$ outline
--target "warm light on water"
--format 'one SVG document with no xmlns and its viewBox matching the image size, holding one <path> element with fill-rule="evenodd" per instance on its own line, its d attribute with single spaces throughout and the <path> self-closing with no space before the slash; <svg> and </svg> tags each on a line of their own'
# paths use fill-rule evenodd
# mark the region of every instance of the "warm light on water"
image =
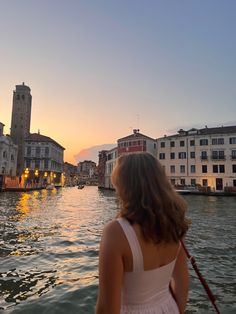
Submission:
<svg viewBox="0 0 236 314">
<path fill-rule="evenodd" d="M 26 193 L 0 193 L 0 312 L 9 313 L 48 313 L 93 313 L 96 300 L 98 280 L 98 249 L 102 227 L 106 222 L 115 216 L 117 204 L 114 192 L 108 191 L 100 191 L 95 187 L 86 187 L 80 191 L 76 187 L 49 191 L 45 190 Z M 187 237 L 187 244 L 190 251 L 196 258 L 199 267 L 217 298 L 219 307 L 223 313 L 236 313 L 236 289 L 235 272 L 236 266 L 235 253 L 236 233 L 235 229 L 236 221 L 235 215 L 236 205 L 236 198 L 193 196 L 185 196 L 189 206 L 189 215 L 193 223 Z M 188 313 L 213 313 L 211 306 L 199 282 L 191 270 L 191 287 Z"/>
</svg>

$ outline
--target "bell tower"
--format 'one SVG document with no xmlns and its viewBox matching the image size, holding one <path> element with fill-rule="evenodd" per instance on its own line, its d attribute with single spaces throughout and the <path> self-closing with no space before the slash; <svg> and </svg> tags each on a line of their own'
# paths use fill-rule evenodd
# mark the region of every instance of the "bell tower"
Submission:
<svg viewBox="0 0 236 314">
<path fill-rule="evenodd" d="M 31 91 L 29 87 L 24 84 L 24 82 L 20 85 L 16 85 L 16 89 L 13 92 L 12 115 L 11 122 L 11 130 L 10 134 L 15 144 L 18 145 L 17 170 L 17 175 L 21 175 L 23 171 L 24 167 L 24 140 L 30 133 L 31 112 L 31 108 L 32 98 L 30 91 Z"/>
</svg>

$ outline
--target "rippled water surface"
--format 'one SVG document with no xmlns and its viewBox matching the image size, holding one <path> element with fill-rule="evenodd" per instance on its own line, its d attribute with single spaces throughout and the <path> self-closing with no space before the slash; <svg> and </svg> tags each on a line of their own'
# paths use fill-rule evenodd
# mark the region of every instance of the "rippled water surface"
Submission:
<svg viewBox="0 0 236 314">
<path fill-rule="evenodd" d="M 0 312 L 9 313 L 44 313 L 50 314 L 63 313 L 93 313 L 96 300 L 98 280 L 98 249 L 101 231 L 104 224 L 115 216 L 117 205 L 115 194 L 111 191 L 100 191 L 95 187 L 86 187 L 80 191 L 75 187 L 50 191 L 46 190 L 26 193 L 0 193 Z M 196 258 L 198 266 L 217 298 L 217 303 L 222 313 L 236 313 L 236 220 L 235 216 L 236 208 L 236 197 L 219 197 L 189 196 L 184 197 L 190 206 L 188 214 L 192 221 L 192 226 L 188 233 L 187 242 L 189 250 Z M 214 313 L 205 293 L 193 271 L 191 271 L 191 286 L 188 313 Z"/>
</svg>

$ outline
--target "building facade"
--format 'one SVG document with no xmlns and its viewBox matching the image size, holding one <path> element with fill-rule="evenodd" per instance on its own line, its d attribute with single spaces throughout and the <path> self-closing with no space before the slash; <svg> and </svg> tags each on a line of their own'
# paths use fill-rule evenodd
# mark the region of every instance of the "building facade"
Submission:
<svg viewBox="0 0 236 314">
<path fill-rule="evenodd" d="M 67 162 L 65 162 L 63 166 L 64 180 L 64 185 L 67 186 L 76 186 L 74 185 L 78 184 L 78 171 L 77 166 Z"/>
<path fill-rule="evenodd" d="M 222 191 L 228 189 L 234 189 L 236 186 L 236 126 L 225 126 L 213 128 L 206 127 L 202 129 L 191 129 L 187 131 L 180 129 L 177 134 L 160 138 L 157 139 L 157 147 L 158 151 L 157 158 L 161 163 L 165 169 L 166 173 L 173 185 L 178 186 L 190 185 L 205 188 L 211 191 Z"/>
<path fill-rule="evenodd" d="M 56 185 L 62 185 L 64 180 L 62 177 L 63 176 L 64 152 L 64 148 L 59 144 L 55 141 L 49 137 L 37 133 L 33 133 L 28 135 L 25 139 L 24 166 L 24 176 L 29 183 L 30 184 L 35 184 L 44 185 L 52 183 Z"/>
<path fill-rule="evenodd" d="M 86 183 L 87 185 L 92 184 L 97 184 L 97 168 L 96 163 L 90 160 L 86 160 L 79 162 L 77 166 L 78 174 L 79 178 L 79 182 L 84 184 Z"/>
<path fill-rule="evenodd" d="M 29 135 L 30 131 L 31 113 L 31 106 L 32 100 L 31 91 L 29 87 L 22 83 L 22 85 L 16 85 L 16 89 L 13 92 L 12 115 L 11 122 L 11 130 L 10 134 L 13 141 L 18 147 L 17 168 L 17 175 L 21 175 L 23 171 L 24 166 L 24 162 L 25 138 Z"/>
<path fill-rule="evenodd" d="M 18 147 L 13 142 L 13 141 L 9 135 L 4 136 L 3 132 L 4 126 L 4 124 L 0 122 L 0 190 L 4 184 L 6 177 L 15 177 L 16 175 L 17 155 Z"/>
<path fill-rule="evenodd" d="M 103 151 L 99 153 L 99 166 L 98 164 L 99 172 L 99 187 L 106 188 L 110 189 L 113 188 L 111 181 L 111 174 L 116 162 L 117 158 L 121 155 L 129 153 L 148 152 L 156 157 L 157 151 L 157 144 L 156 140 L 152 138 L 140 133 L 138 129 L 134 129 L 132 134 L 117 140 L 117 147 L 114 148 L 108 151 Z"/>
</svg>

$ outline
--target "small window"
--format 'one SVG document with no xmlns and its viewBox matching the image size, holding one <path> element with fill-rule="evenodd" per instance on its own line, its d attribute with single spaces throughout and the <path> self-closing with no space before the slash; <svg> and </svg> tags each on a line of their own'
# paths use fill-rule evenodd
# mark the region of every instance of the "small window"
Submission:
<svg viewBox="0 0 236 314">
<path fill-rule="evenodd" d="M 207 155 L 207 151 L 202 151 L 201 154 L 201 158 L 202 160 L 206 160 L 208 158 Z"/>
<path fill-rule="evenodd" d="M 229 138 L 229 143 L 232 144 L 236 144 L 236 137 L 233 137 Z"/>
<path fill-rule="evenodd" d="M 182 147 L 185 146 L 185 143 L 182 139 L 180 142 L 180 146 Z"/>
<path fill-rule="evenodd" d="M 185 165 L 180 165 L 180 173 L 185 173 Z"/>
<path fill-rule="evenodd" d="M 181 159 L 186 159 L 186 152 L 179 152 L 178 156 L 180 160 Z"/>
<path fill-rule="evenodd" d="M 195 186 L 196 184 L 196 179 L 191 179 L 191 185 Z"/>
<path fill-rule="evenodd" d="M 209 186 L 208 185 L 208 180 L 207 179 L 203 179 L 202 181 L 202 185 L 205 187 Z"/>
<path fill-rule="evenodd" d="M 195 140 L 190 140 L 190 146 L 195 146 Z"/>
<path fill-rule="evenodd" d="M 208 139 L 200 139 L 200 146 L 208 145 Z"/>
<path fill-rule="evenodd" d="M 233 164 L 232 167 L 232 172 L 235 173 L 236 173 L 236 164 Z"/>
<path fill-rule="evenodd" d="M 173 141 L 170 142 L 170 147 L 175 147 L 175 142 Z"/>
<path fill-rule="evenodd" d="M 218 165 L 213 165 L 213 173 L 218 173 Z"/>
<path fill-rule="evenodd" d="M 161 160 L 165 159 L 165 153 L 159 153 L 159 159 Z"/>
<path fill-rule="evenodd" d="M 37 159 L 35 161 L 35 168 L 38 169 L 40 168 L 40 161 L 41 160 Z"/>
<path fill-rule="evenodd" d="M 219 165 L 219 172 L 221 173 L 225 173 L 225 165 Z"/>
<path fill-rule="evenodd" d="M 165 146 L 165 142 L 161 142 L 161 148 L 164 148 Z"/>
<path fill-rule="evenodd" d="M 175 165 L 171 165 L 170 167 L 170 171 L 171 173 L 175 173 Z"/>
<path fill-rule="evenodd" d="M 234 179 L 233 182 L 233 186 L 236 187 L 236 179 Z"/>
<path fill-rule="evenodd" d="M 193 158 L 191 159 L 195 158 L 195 152 L 190 152 L 190 158 Z"/>
<path fill-rule="evenodd" d="M 207 165 L 202 165 L 202 173 L 207 173 Z"/>
<path fill-rule="evenodd" d="M 196 166 L 195 165 L 191 165 L 190 167 L 190 171 L 191 173 L 195 173 L 196 171 Z"/>
<path fill-rule="evenodd" d="M 172 152 L 170 154 L 170 159 L 175 159 L 175 154 L 176 153 Z"/>
</svg>

